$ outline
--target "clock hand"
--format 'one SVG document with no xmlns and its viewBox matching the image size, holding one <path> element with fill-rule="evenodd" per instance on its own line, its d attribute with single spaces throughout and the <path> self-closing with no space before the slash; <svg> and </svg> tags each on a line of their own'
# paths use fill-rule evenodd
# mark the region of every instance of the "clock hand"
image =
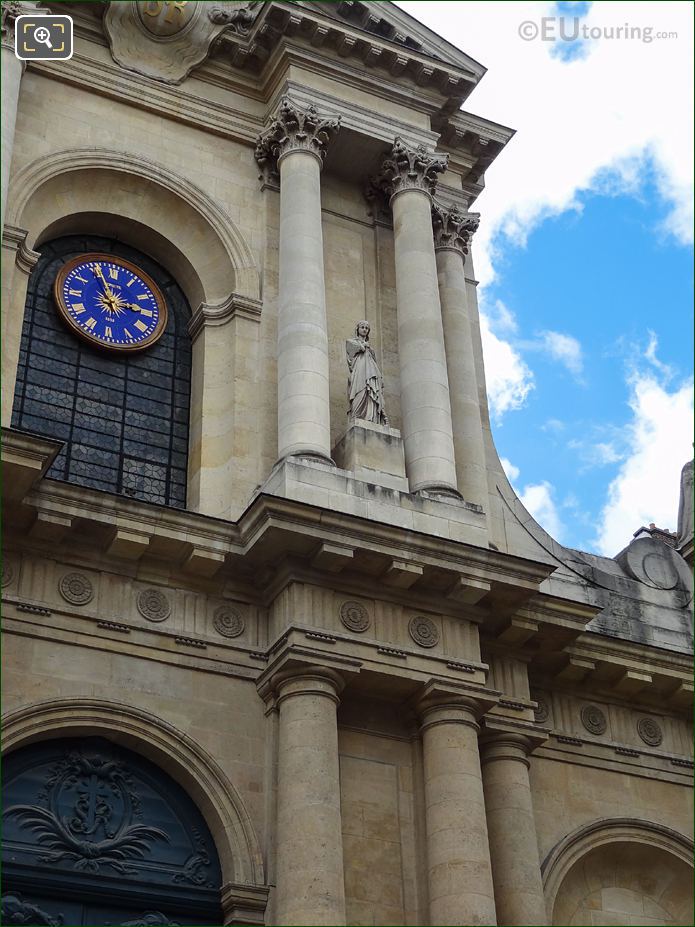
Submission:
<svg viewBox="0 0 695 927">
<path fill-rule="evenodd" d="M 114 301 L 114 295 L 109 286 L 104 276 L 99 264 L 95 264 L 96 269 L 95 274 L 100 278 L 103 285 L 105 289 L 105 295 L 109 301 Z"/>
</svg>

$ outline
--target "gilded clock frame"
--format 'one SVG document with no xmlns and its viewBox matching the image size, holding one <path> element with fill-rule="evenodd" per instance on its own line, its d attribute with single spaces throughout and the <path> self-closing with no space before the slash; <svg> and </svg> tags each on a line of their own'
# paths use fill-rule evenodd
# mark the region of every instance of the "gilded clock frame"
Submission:
<svg viewBox="0 0 695 927">
<path fill-rule="evenodd" d="M 53 289 L 54 300 L 60 317 L 73 333 L 92 346 L 110 353 L 136 353 L 152 346 L 165 331 L 168 319 L 168 310 L 164 296 L 152 277 L 132 262 L 113 254 L 89 252 L 70 259 L 63 266 L 56 277 Z M 132 345 L 107 344 L 84 331 L 72 317 L 62 295 L 63 286 L 66 278 L 77 266 L 94 261 L 119 264 L 140 278 L 150 289 L 158 306 L 159 316 L 155 330 L 144 340 Z"/>
</svg>

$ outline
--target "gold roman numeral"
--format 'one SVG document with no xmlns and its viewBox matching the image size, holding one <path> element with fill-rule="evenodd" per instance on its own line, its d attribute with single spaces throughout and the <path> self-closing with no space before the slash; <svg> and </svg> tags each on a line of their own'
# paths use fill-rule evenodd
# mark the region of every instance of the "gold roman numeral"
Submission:
<svg viewBox="0 0 695 927">
<path fill-rule="evenodd" d="M 139 320 L 135 321 L 134 326 L 135 327 L 142 332 L 148 331 L 147 330 L 147 324 L 141 321 L 142 320 Z"/>
<path fill-rule="evenodd" d="M 105 331 L 104 333 L 105 337 L 112 338 L 112 329 L 109 325 L 105 327 Z"/>
<path fill-rule="evenodd" d="M 153 317 L 153 310 L 148 309 L 143 307 L 140 311 L 141 315 L 148 317 Z"/>
<path fill-rule="evenodd" d="M 126 337 L 129 341 L 133 341 L 134 339 L 132 335 L 127 328 L 124 328 L 124 333 Z"/>
<path fill-rule="evenodd" d="M 84 278 L 78 275 L 76 275 L 76 279 L 86 284 L 88 281 Z"/>
<path fill-rule="evenodd" d="M 135 283 L 136 279 L 134 276 L 127 284 L 127 287 L 129 287 L 133 285 Z"/>
<path fill-rule="evenodd" d="M 85 312 L 84 304 L 80 303 L 74 303 L 71 308 L 74 313 L 78 315 Z"/>
<path fill-rule="evenodd" d="M 95 328 L 97 323 L 95 319 L 91 317 L 84 323 L 84 327 L 90 330 L 90 331 L 94 329 Z"/>
<path fill-rule="evenodd" d="M 81 296 L 83 291 L 79 290 L 71 289 L 68 291 L 70 296 L 71 295 L 76 296 Z"/>
<path fill-rule="evenodd" d="M 149 298 L 149 294 L 141 294 L 137 296 L 138 301 L 139 300 L 148 300 Z"/>
<path fill-rule="evenodd" d="M 110 267 L 109 270 L 109 277 L 114 280 L 118 280 L 118 269 L 116 268 Z"/>
</svg>

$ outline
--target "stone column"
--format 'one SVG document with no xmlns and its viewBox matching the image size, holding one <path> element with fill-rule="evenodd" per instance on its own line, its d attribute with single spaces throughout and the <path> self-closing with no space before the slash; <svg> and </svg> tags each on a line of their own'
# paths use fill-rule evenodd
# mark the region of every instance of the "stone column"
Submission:
<svg viewBox="0 0 695 927">
<path fill-rule="evenodd" d="M 477 737 L 476 704 L 472 699 L 456 698 L 450 701 L 434 702 L 421 708 L 430 914 L 430 923 L 438 925 L 493 925 L 497 924 Z"/>
<path fill-rule="evenodd" d="M 309 668 L 296 675 L 288 675 L 277 682 L 275 686 L 279 717 L 278 775 L 275 922 L 284 925 L 344 925 L 346 921 L 340 797 L 337 721 L 336 712 L 343 683 L 338 674 L 328 669 Z"/>
<path fill-rule="evenodd" d="M 437 174 L 445 170 L 447 161 L 430 155 L 422 145 L 413 150 L 396 138 L 390 157 L 384 161 L 381 172 L 372 185 L 388 197 L 393 212 L 402 424 L 407 472 L 412 493 L 423 490 L 458 496 L 455 469 L 451 409 L 434 246 L 431 230 L 431 205 Z"/>
<path fill-rule="evenodd" d="M 539 856 L 528 771 L 529 767 L 528 755 L 532 746 L 531 740 L 521 734 L 498 732 L 484 739 L 481 748 L 482 771 L 496 907 L 500 925 L 539 925 L 547 923 Z"/>
<path fill-rule="evenodd" d="M 448 208 L 435 203 L 432 212 L 436 259 L 449 385 L 450 389 L 456 469 L 458 488 L 465 500 L 488 508 L 488 494 L 483 436 L 472 338 L 467 306 L 464 266 L 470 238 L 478 225 L 478 217 L 464 216 L 455 206 Z"/>
<path fill-rule="evenodd" d="M 20 61 L 14 54 L 14 29 L 16 17 L 21 14 L 34 12 L 32 4 L 20 4 L 14 0 L 2 3 L 1 14 L 1 101 L 2 121 L 1 125 L 0 194 L 1 202 L 0 223 L 0 235 L 4 227 L 11 165 L 21 78 L 26 66 L 24 62 Z"/>
<path fill-rule="evenodd" d="M 293 455 L 303 455 L 330 460 L 329 361 L 325 298 L 320 182 L 320 174 L 328 143 L 339 127 L 339 119 L 321 118 L 313 105 L 304 108 L 285 97 L 268 131 L 258 138 L 256 158 L 266 172 L 279 173 L 280 187 L 279 299 L 278 306 L 278 459 Z"/>
</svg>

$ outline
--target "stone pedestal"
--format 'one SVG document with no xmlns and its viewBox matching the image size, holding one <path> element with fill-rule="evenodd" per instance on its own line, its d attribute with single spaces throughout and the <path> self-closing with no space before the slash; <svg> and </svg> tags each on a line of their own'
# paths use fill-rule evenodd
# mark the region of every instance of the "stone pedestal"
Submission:
<svg viewBox="0 0 695 927">
<path fill-rule="evenodd" d="M 490 736 L 481 746 L 481 761 L 490 851 L 498 921 L 499 925 L 537 925 L 547 923 L 547 919 L 528 771 L 529 767 L 528 754 L 532 746 L 530 741 L 522 735 L 501 732 Z"/>
<path fill-rule="evenodd" d="M 332 450 L 332 456 L 339 468 L 354 474 L 357 479 L 398 490 L 402 492 L 408 492 L 408 484 L 406 476 L 403 443 L 399 430 L 363 420 L 354 420 Z"/>
</svg>

